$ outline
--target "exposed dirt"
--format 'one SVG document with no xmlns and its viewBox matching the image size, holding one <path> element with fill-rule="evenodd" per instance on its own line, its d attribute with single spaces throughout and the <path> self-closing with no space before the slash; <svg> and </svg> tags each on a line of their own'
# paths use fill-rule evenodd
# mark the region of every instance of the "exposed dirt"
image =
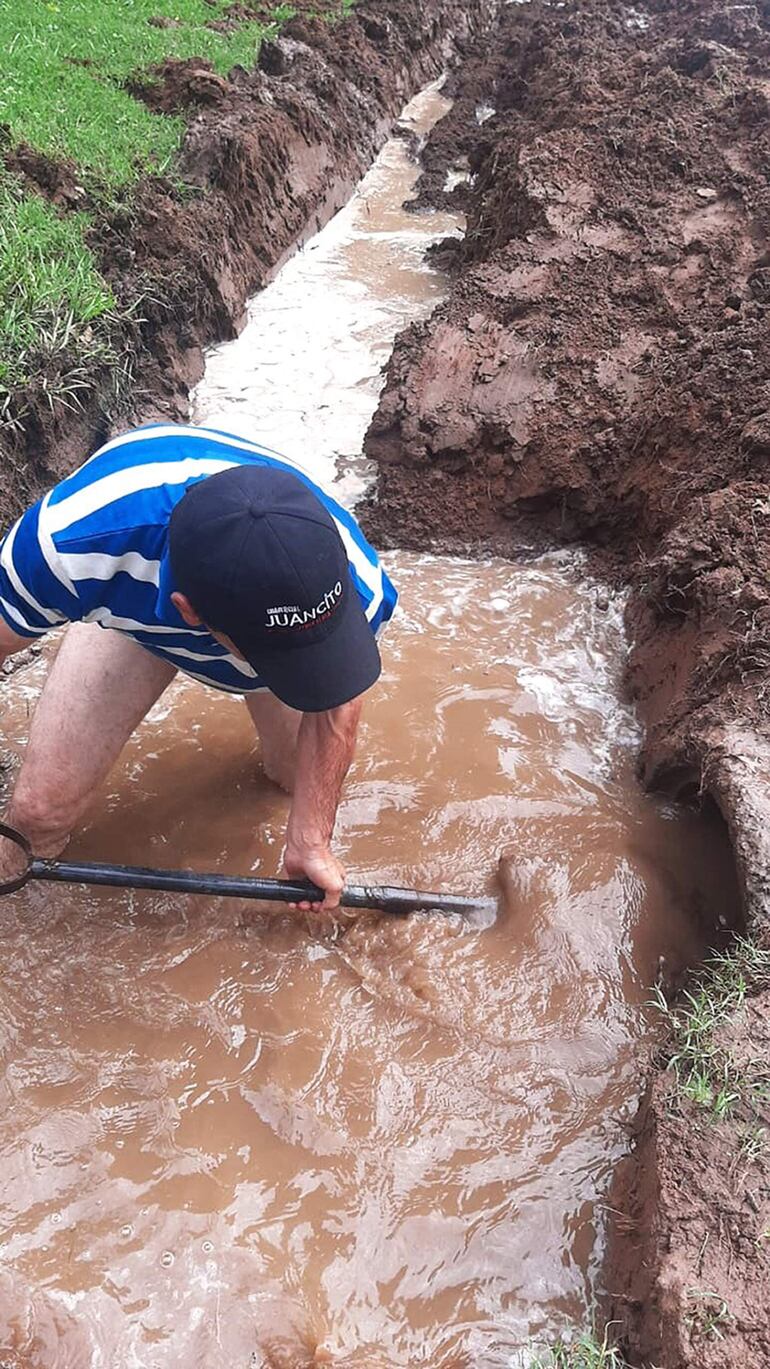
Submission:
<svg viewBox="0 0 770 1369">
<path fill-rule="evenodd" d="M 609 1203 L 624 1216 L 616 1224 L 605 1269 L 610 1319 L 622 1326 L 635 1363 L 672 1369 L 766 1369 L 770 1361 L 770 1182 L 770 1101 L 758 1099 L 756 1108 L 739 1107 L 728 1122 L 715 1123 L 693 1104 L 676 1102 L 672 1077 L 661 1073 L 653 1078 L 640 1117 L 633 1155 L 619 1167 Z M 740 1018 L 716 1044 L 737 1046 L 742 1061 L 766 1063 L 770 1046 L 770 998 L 766 995 L 751 999 Z"/>
<path fill-rule="evenodd" d="M 155 114 L 174 114 L 197 108 L 223 105 L 232 91 L 232 84 L 227 78 L 215 72 L 210 62 L 194 58 L 185 60 L 170 59 L 151 69 L 146 75 L 135 77 L 126 83 L 129 93 L 146 104 Z"/>
<path fill-rule="evenodd" d="M 708 616 L 711 628 L 691 644 L 694 691 L 700 706 L 737 678 L 725 655 L 741 653 L 743 672 L 756 667 L 755 652 L 746 650 L 746 627 L 760 633 L 768 588 L 764 550 L 770 509 L 763 506 L 770 445 L 770 402 L 765 367 L 770 299 L 770 193 L 766 178 L 770 146 L 770 118 L 764 87 L 770 88 L 770 22 L 751 6 L 724 16 L 720 7 L 657 4 L 644 31 L 622 5 L 574 3 L 558 9 L 533 4 L 506 8 L 498 42 L 486 60 L 487 98 L 499 112 L 480 127 L 470 112 L 480 96 L 479 62 L 466 64 L 458 79 L 465 122 L 458 131 L 456 110 L 436 136 L 427 191 L 436 195 L 442 149 L 444 169 L 465 154 L 476 169 L 459 280 L 447 305 L 400 339 L 368 446 L 383 466 L 374 521 L 399 542 L 491 535 L 510 547 L 522 533 L 592 539 L 613 548 L 623 569 L 648 583 L 639 620 L 635 683 L 645 693 L 645 640 L 673 633 L 681 656 L 682 623 Z M 692 703 L 672 684 L 666 721 L 688 714 Z M 720 669 L 714 670 L 718 620 L 721 624 Z M 468 66 L 472 98 L 462 94 Z"/>
<path fill-rule="evenodd" d="M 468 210 L 468 238 L 443 256 L 457 277 L 449 298 L 427 323 L 408 329 L 398 341 L 366 447 L 379 464 L 378 487 L 368 515 L 369 529 L 382 543 L 513 552 L 545 542 L 587 541 L 610 573 L 631 586 L 628 614 L 633 643 L 627 678 L 647 728 L 640 768 L 647 784 L 679 794 L 713 793 L 730 827 L 750 923 L 760 934 L 770 919 L 770 386 L 766 372 L 770 331 L 770 3 L 724 6 L 714 0 L 655 0 L 641 9 L 612 0 L 570 0 L 558 7 L 537 1 L 504 7 L 496 34 L 471 54 L 453 80 L 454 108 L 429 140 L 421 202 L 446 203 L 447 173 L 470 169 L 472 182 L 449 191 Z M 770 1365 L 767 1178 L 756 1173 L 737 1183 L 734 1161 L 741 1123 L 695 1131 L 692 1117 L 671 1114 L 660 1078 L 641 1113 L 641 1139 L 615 1206 L 622 1209 L 630 1193 L 636 1226 L 607 1276 L 633 1363 L 686 1369 Z M 725 1296 L 732 1320 L 707 1336 L 693 1288 Z M 766 1050 L 770 1003 L 761 996 L 752 1004 L 745 1049 Z"/>
<path fill-rule="evenodd" d="M 56 161 L 24 143 L 20 143 L 5 155 L 4 164 L 8 170 L 22 176 L 31 189 L 61 209 L 84 209 L 88 200 L 86 190 L 79 182 L 78 169 L 72 161 Z"/>
<path fill-rule="evenodd" d="M 505 8 L 496 38 L 466 63 L 456 77 L 457 105 L 432 138 L 422 196 L 442 200 L 443 175 L 465 157 L 473 170 L 467 241 L 453 256 L 458 278 L 450 297 L 429 322 L 406 331 L 397 345 L 367 449 L 381 463 L 377 500 L 369 521 L 381 538 L 411 545 L 489 545 L 509 551 L 525 541 L 589 539 L 635 588 L 629 615 L 635 640 L 629 679 L 649 728 L 642 766 L 648 782 L 680 789 L 706 778 L 719 799 L 730 780 L 713 769 L 729 748 L 726 731 L 751 728 L 766 740 L 767 630 L 770 617 L 768 464 L 770 460 L 770 389 L 765 372 L 770 326 L 770 7 L 657 2 L 643 14 L 619 3 L 576 0 L 558 8 L 535 3 Z M 479 125 L 480 100 L 498 111 Z"/>
<path fill-rule="evenodd" d="M 159 110 L 188 111 L 192 115 L 178 172 L 184 183 L 150 177 L 96 224 L 91 240 L 116 296 L 120 313 L 132 315 L 114 324 L 100 357 L 83 374 L 72 371 L 72 358 L 62 352 L 49 366 L 43 383 L 15 396 L 0 428 L 0 468 L 9 474 L 0 491 L 0 522 L 4 523 L 30 499 L 72 467 L 117 428 L 135 420 L 185 414 L 189 389 L 202 375 L 202 347 L 234 335 L 241 322 L 246 298 L 261 286 L 302 236 L 313 232 L 345 201 L 352 185 L 373 158 L 400 107 L 482 29 L 492 11 L 492 0 L 468 6 L 461 0 L 379 0 L 374 10 L 362 3 L 352 17 L 333 25 L 300 13 L 287 23 L 276 41 L 264 44 L 259 72 L 235 68 L 223 79 L 200 61 L 170 63 L 135 84 L 135 93 Z M 14 164 L 35 190 L 48 196 L 64 211 L 83 204 L 75 167 L 54 164 L 27 149 L 17 151 Z"/>
</svg>

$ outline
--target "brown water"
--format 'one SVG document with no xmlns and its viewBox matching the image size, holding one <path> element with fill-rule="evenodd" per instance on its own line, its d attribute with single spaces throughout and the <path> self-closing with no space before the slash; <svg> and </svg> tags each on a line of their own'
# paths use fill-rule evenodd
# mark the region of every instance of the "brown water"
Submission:
<svg viewBox="0 0 770 1369">
<path fill-rule="evenodd" d="M 237 340 L 210 351 L 205 377 L 194 397 L 193 413 L 197 422 L 243 434 L 306 463 L 316 479 L 325 482 L 335 479 L 339 496 L 351 503 L 367 486 L 368 467 L 361 457 L 362 442 L 382 388 L 381 370 L 388 360 L 396 333 L 407 324 L 430 313 L 446 292 L 446 278 L 425 266 L 424 254 L 431 241 L 459 233 L 464 219 L 455 213 L 413 214 L 402 207 L 413 188 L 418 172 L 403 138 L 389 141 L 345 208 L 284 267 L 275 281 L 250 303 L 247 326 Z M 423 134 L 452 106 L 433 86 L 406 107 L 400 123 L 411 136 Z"/>
<path fill-rule="evenodd" d="M 0 1041 L 2 1045 L 0 1361 L 44 1369 L 159 1369 L 309 1365 L 489 1367 L 529 1364 L 527 1346 L 591 1306 L 602 1249 L 607 1186 L 639 1094 L 640 1068 L 654 1031 L 645 1004 L 662 958 L 666 974 L 701 955 L 705 926 L 735 905 L 730 856 L 720 827 L 644 797 L 633 778 L 637 725 L 617 697 L 623 650 L 620 604 L 583 574 L 579 559 L 554 556 L 523 565 L 453 561 L 394 553 L 386 558 L 403 606 L 383 640 L 385 677 L 372 698 L 339 819 L 337 846 L 352 877 L 471 892 L 490 887 L 499 850 L 510 846 L 508 894 L 495 925 L 482 931 L 451 918 L 365 919 L 335 930 L 254 905 L 172 896 L 32 887 L 0 903 Z M 247 712 L 239 700 L 178 680 L 131 744 L 71 852 L 84 858 L 276 874 L 288 801 L 261 776 Z M 437 297 L 442 282 L 424 271 L 413 239 L 447 227 L 389 212 L 393 222 L 358 250 L 354 214 L 300 257 L 329 287 L 359 417 L 357 435 L 336 387 L 333 410 L 316 431 L 314 374 L 333 343 L 312 324 L 315 294 L 293 276 L 275 349 L 292 369 L 271 383 L 250 337 L 233 345 L 232 384 L 249 426 L 281 447 L 280 412 L 318 469 L 343 454 L 346 485 L 363 485 L 367 471 L 353 460 L 378 387 L 375 361 L 402 320 Z M 20 746 L 45 667 L 41 660 L 5 689 L 4 729 Z M 353 206 L 370 205 L 383 178 L 401 194 L 414 176 L 400 146 L 392 147 Z M 229 364 L 220 350 L 196 412 L 235 425 L 224 398 Z M 284 272 L 252 309 L 258 337 L 260 300 L 279 319 Z M 386 252 L 389 274 L 373 268 L 362 290 L 359 263 L 373 251 Z"/>
</svg>

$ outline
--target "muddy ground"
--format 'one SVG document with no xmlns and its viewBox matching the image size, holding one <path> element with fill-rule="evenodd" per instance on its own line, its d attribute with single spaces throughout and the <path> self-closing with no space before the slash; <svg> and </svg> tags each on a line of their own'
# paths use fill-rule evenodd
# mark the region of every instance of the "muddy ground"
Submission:
<svg viewBox="0 0 770 1369">
<path fill-rule="evenodd" d="M 111 338 L 120 362 L 82 376 L 73 407 L 49 403 L 50 387 L 18 395 L 0 437 L 2 521 L 121 427 L 139 418 L 182 416 L 207 343 L 234 335 L 245 304 L 293 246 L 337 208 L 378 146 L 399 106 L 459 48 L 467 56 L 453 83 L 456 105 L 426 148 L 421 202 L 445 204 L 446 171 L 469 169 L 473 180 L 451 192 L 468 213 L 468 236 L 442 253 L 456 277 L 447 305 L 399 340 L 368 446 L 381 471 L 369 526 L 384 544 L 518 551 L 545 542 L 588 541 L 613 576 L 631 585 L 629 621 L 634 641 L 628 680 L 647 726 L 642 778 L 681 794 L 703 789 L 715 796 L 731 828 L 751 922 L 760 935 L 770 906 L 770 728 L 765 717 L 770 690 L 770 387 L 767 372 L 770 296 L 770 2 L 726 6 L 716 0 L 652 0 L 644 8 L 603 0 L 504 6 L 497 31 L 474 52 L 467 45 L 489 18 L 492 0 L 377 0 L 334 28 L 299 14 L 263 52 L 260 72 L 216 77 L 200 63 L 171 64 L 152 88 L 138 76 L 135 96 L 193 113 L 180 167 L 187 188 L 154 177 L 98 223 L 92 239 L 125 317 Z M 687 1108 L 671 1106 L 670 1081 L 658 1076 L 640 1115 L 635 1153 L 617 1181 L 617 1226 L 604 1278 L 631 1362 L 670 1369 L 765 1369 L 770 1362 L 770 1173 L 762 1151 L 745 1164 L 735 1124 L 703 1125 Z M 13 165 L 68 213 L 75 172 L 21 152 Z M 768 1001 L 760 996 L 745 1011 L 740 1042 L 748 1054 L 767 1054 Z M 770 1130 L 767 1098 L 747 1125 Z"/>
<path fill-rule="evenodd" d="M 762 1369 L 770 1365 L 770 1257 L 770 1168 L 767 1155 L 767 1090 L 758 1108 L 741 1101 L 726 1120 L 715 1120 L 697 1106 L 678 1097 L 672 1073 L 655 1073 L 636 1122 L 633 1151 L 617 1170 L 609 1202 L 615 1215 L 603 1280 L 608 1295 L 605 1311 L 631 1364 L 654 1369 Z M 770 1036 L 770 994 L 753 996 L 737 1022 L 724 1028 L 715 1039 L 717 1048 L 728 1047 L 744 1062 L 766 1073 Z"/>
<path fill-rule="evenodd" d="M 464 50 L 469 38 L 483 29 L 494 7 L 490 0 L 380 0 L 374 5 L 360 4 L 352 16 L 338 23 L 316 16 L 333 5 L 300 3 L 276 42 L 264 43 L 257 72 L 235 67 L 225 79 L 201 61 L 168 62 L 155 71 L 138 73 L 131 91 L 158 111 L 186 113 L 190 123 L 174 178 L 148 177 L 108 211 L 99 208 L 90 242 L 117 299 L 116 316 L 103 340 L 103 363 L 73 370 L 71 357 L 61 353 L 37 386 L 16 394 L 0 421 L 0 526 L 115 432 L 138 420 L 186 416 L 188 391 L 202 375 L 204 346 L 235 336 L 243 319 L 245 300 L 264 284 L 297 242 L 316 231 L 347 199 L 352 186 L 374 157 L 402 105 Z M 84 206 L 76 166 L 52 162 L 24 146 L 5 155 L 6 164 L 66 214 Z M 233 23 L 242 15 L 260 15 L 252 6 L 233 5 Z"/>
<path fill-rule="evenodd" d="M 655 0 L 641 8 L 608 0 L 505 6 L 493 38 L 480 44 L 453 80 L 454 108 L 428 143 L 420 201 L 445 205 L 447 173 L 471 173 L 448 197 L 468 211 L 468 237 L 442 253 L 456 277 L 450 297 L 429 321 L 400 336 L 367 445 L 380 473 L 367 522 L 379 540 L 400 545 L 514 552 L 545 542 L 588 542 L 608 573 L 631 586 L 628 617 L 633 643 L 628 679 L 647 729 L 640 770 L 645 783 L 680 795 L 713 794 L 731 829 L 753 933 L 768 936 L 770 773 L 770 381 L 770 3 L 726 5 L 709 0 Z M 615 1206 L 633 1217 L 619 1222 L 605 1279 L 631 1361 L 665 1369 L 770 1366 L 770 1181 L 766 1149 L 749 1166 L 739 1163 L 740 1118 L 721 1128 L 700 1124 L 695 1109 L 672 1107 L 669 1087 L 658 1077 L 642 1110 L 635 1158 L 618 1182 Z M 756 998 L 742 1019 L 742 1049 L 761 1058 L 767 1047 L 768 999 Z M 750 1124 L 760 1130 L 770 1122 L 766 1091 Z M 706 1316 L 723 1300 L 728 1312 L 714 1326 Z"/>
</svg>

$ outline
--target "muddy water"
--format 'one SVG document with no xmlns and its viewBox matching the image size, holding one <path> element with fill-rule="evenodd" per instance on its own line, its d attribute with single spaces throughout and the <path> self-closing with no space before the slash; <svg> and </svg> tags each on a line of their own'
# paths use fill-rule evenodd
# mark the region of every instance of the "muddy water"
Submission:
<svg viewBox="0 0 770 1369">
<path fill-rule="evenodd" d="M 408 152 L 411 140 L 425 133 L 451 106 L 435 88 L 409 104 L 399 121 L 405 137 L 391 139 L 347 206 L 283 268 L 277 280 L 250 303 L 248 324 L 238 339 L 210 352 L 205 378 L 194 398 L 195 421 L 253 437 L 308 464 L 317 480 L 336 480 L 342 497 L 351 502 L 366 488 L 367 468 L 359 453 L 382 385 L 381 369 L 388 360 L 396 333 L 410 322 L 429 314 L 445 293 L 445 277 L 425 267 L 424 254 L 430 241 L 459 233 L 464 222 L 456 213 L 416 215 L 401 207 L 417 180 L 417 169 Z"/>
<path fill-rule="evenodd" d="M 642 796 L 632 776 L 636 723 L 617 697 L 623 646 L 620 608 L 567 557 L 484 565 L 396 554 L 387 557 L 403 606 L 383 641 L 385 676 L 369 708 L 340 816 L 337 848 L 356 877 L 469 891 L 489 887 L 498 851 L 512 848 L 506 897 L 495 926 L 481 932 L 448 918 L 369 919 L 327 930 L 273 909 L 175 896 L 29 888 L 0 905 L 2 1084 L 0 1354 L 14 1365 L 156 1369 L 314 1364 L 472 1366 L 528 1365 L 527 1346 L 591 1305 L 600 1260 L 607 1184 L 639 1092 L 640 1064 L 653 1030 L 645 1004 L 653 978 L 699 956 L 707 923 L 735 906 L 729 855 L 720 828 Z M 420 265 L 425 238 L 450 226 L 403 215 L 393 207 L 414 178 L 402 145 L 392 146 L 347 211 L 254 304 L 248 333 L 214 358 L 196 413 L 306 455 L 317 471 L 341 458 L 348 491 L 367 478 L 355 459 L 392 331 L 437 297 L 442 283 Z M 263 778 L 244 705 L 180 679 L 167 693 L 127 750 L 72 852 L 85 858 L 277 873 L 288 802 Z M 45 668 L 41 660 L 8 690 L 4 726 L 20 747 Z M 417 108 L 418 119 L 436 113 L 436 96 Z"/>
</svg>

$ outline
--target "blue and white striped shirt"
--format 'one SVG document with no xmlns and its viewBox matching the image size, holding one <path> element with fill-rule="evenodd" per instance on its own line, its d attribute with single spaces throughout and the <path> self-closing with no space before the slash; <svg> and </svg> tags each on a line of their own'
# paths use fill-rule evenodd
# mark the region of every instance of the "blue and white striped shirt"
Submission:
<svg viewBox="0 0 770 1369">
<path fill-rule="evenodd" d="M 191 485 L 231 466 L 248 463 L 284 469 L 300 478 L 321 501 L 335 521 L 347 553 L 351 576 L 373 633 L 392 616 L 398 595 L 352 515 L 316 484 L 298 463 L 263 452 L 256 444 L 215 430 L 177 425 L 150 425 L 127 433 L 110 442 L 27 511 L 9 531 L 0 548 L 0 613 L 15 633 L 35 639 L 64 622 L 87 621 L 123 632 L 185 673 L 219 689 L 240 693 L 264 688 L 253 668 L 224 649 L 206 629 L 189 629 L 170 600 L 174 589 L 168 549 L 168 528 L 172 510 Z"/>
</svg>

